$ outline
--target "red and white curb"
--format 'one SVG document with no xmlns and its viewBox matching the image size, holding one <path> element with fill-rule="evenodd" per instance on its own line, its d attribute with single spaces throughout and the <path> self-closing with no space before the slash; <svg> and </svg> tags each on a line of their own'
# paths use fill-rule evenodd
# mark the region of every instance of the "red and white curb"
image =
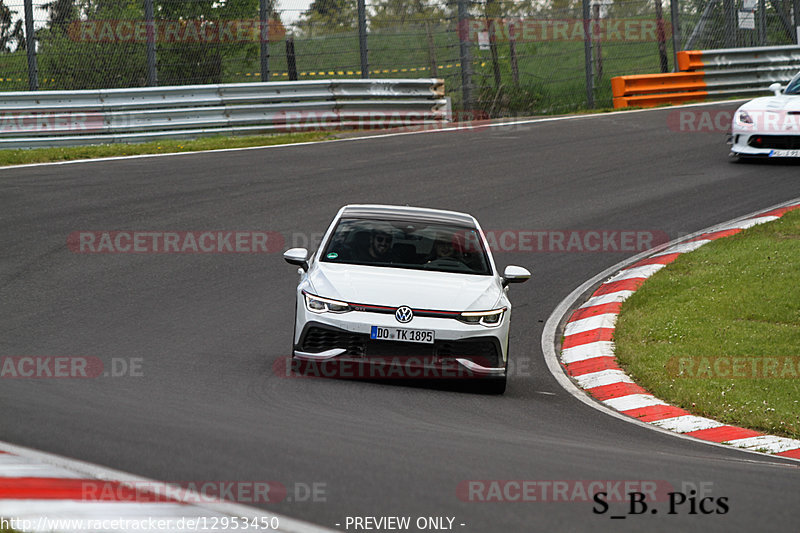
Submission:
<svg viewBox="0 0 800 533">
<path fill-rule="evenodd" d="M 732 235 L 755 225 L 775 220 L 790 210 L 800 209 L 800 202 L 794 200 L 786 204 L 724 224 L 719 225 L 636 257 L 632 263 L 622 268 L 615 266 L 578 288 L 557 308 L 546 325 L 542 343 L 548 365 L 558 380 L 565 373 L 573 379 L 577 386 L 605 406 L 634 420 L 700 440 L 800 460 L 800 440 L 768 435 L 752 430 L 729 425 L 707 418 L 694 415 L 678 407 L 670 405 L 654 396 L 633 381 L 618 365 L 614 353 L 613 335 L 616 321 L 623 302 L 643 284 L 646 279 L 673 261 L 681 254 L 690 252 L 711 241 Z M 558 323 L 585 291 L 612 272 L 617 272 L 606 279 L 568 318 L 563 333 L 560 356 L 554 356 L 555 334 Z"/>
<path fill-rule="evenodd" d="M 227 501 L 213 500 L 197 492 L 180 489 L 171 490 L 168 484 L 83 462 L 0 442 L 0 515 L 4 525 L 25 533 L 82 533 L 100 531 L 104 533 L 145 532 L 229 531 L 233 529 L 243 529 L 246 520 L 250 531 L 277 531 L 291 533 L 312 533 L 333 531 L 298 520 Z M 157 492 L 142 492 L 142 486 Z M 86 498 L 88 490 L 92 498 Z"/>
</svg>

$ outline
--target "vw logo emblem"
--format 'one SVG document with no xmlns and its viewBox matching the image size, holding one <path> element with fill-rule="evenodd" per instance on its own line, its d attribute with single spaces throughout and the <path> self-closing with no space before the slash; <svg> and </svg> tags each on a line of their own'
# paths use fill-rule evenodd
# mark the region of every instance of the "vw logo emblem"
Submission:
<svg viewBox="0 0 800 533">
<path fill-rule="evenodd" d="M 396 310 L 395 315 L 397 321 L 401 323 L 407 323 L 411 321 L 413 317 L 413 312 L 411 308 L 407 306 L 401 306 Z"/>
</svg>

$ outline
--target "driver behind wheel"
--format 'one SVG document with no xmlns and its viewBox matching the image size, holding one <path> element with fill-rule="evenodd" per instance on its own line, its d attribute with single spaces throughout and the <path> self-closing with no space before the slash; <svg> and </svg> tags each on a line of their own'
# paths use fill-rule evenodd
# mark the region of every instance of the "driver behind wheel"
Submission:
<svg viewBox="0 0 800 533">
<path fill-rule="evenodd" d="M 461 261 L 461 257 L 458 257 L 454 246 L 452 236 L 448 238 L 448 236 L 442 233 L 437 235 L 432 248 L 431 257 L 428 261 L 428 264 L 439 260 L 452 260 Z"/>
</svg>

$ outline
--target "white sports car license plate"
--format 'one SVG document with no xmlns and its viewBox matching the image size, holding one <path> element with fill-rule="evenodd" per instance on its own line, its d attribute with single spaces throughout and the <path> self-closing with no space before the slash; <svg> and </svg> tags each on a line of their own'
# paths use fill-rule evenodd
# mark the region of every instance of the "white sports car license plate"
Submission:
<svg viewBox="0 0 800 533">
<path fill-rule="evenodd" d="M 769 157 L 800 157 L 800 150 L 794 149 L 796 150 L 773 150 L 769 153 Z"/>
<path fill-rule="evenodd" d="M 430 344 L 434 343 L 434 331 L 399 328 L 382 327 L 378 326 L 371 326 L 370 339 L 381 340 L 385 340 L 424 343 Z"/>
</svg>

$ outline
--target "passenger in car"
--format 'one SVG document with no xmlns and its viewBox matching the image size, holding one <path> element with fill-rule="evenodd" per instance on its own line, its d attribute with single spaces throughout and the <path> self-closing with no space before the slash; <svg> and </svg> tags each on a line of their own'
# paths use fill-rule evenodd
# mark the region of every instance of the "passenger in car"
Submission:
<svg viewBox="0 0 800 533">
<path fill-rule="evenodd" d="M 367 236 L 361 232 L 355 236 L 358 238 L 352 243 L 351 256 L 353 260 L 370 264 L 390 263 L 393 237 L 390 233 L 382 229 L 378 228 L 371 231 L 365 243 L 363 239 Z"/>
</svg>

